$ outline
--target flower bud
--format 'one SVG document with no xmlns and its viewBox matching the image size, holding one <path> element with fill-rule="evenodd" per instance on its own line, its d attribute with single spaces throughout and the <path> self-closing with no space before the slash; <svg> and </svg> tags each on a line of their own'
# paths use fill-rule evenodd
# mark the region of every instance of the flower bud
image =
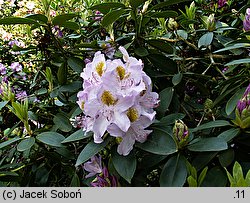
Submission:
<svg viewBox="0 0 250 203">
<path fill-rule="evenodd" d="M 175 123 L 173 130 L 173 133 L 174 137 L 178 144 L 179 148 L 181 148 L 187 144 L 187 140 L 189 136 L 189 133 L 188 128 L 184 123 L 182 120 L 176 120 Z"/>
<path fill-rule="evenodd" d="M 233 122 L 238 126 L 243 129 L 248 128 L 250 127 L 250 83 L 249 85 L 246 89 L 244 93 L 242 98 L 238 101 L 235 112 L 236 116 L 235 120 Z"/>
<path fill-rule="evenodd" d="M 170 30 L 176 30 L 178 28 L 178 24 L 173 18 L 169 18 L 167 25 Z"/>
</svg>

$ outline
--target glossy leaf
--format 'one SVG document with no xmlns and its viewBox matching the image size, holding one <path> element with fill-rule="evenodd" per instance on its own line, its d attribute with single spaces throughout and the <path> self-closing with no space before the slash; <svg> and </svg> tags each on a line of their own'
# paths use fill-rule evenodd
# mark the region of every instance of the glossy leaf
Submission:
<svg viewBox="0 0 250 203">
<path fill-rule="evenodd" d="M 171 135 L 170 135 L 166 132 L 160 129 L 156 128 L 154 128 L 153 132 L 150 134 L 146 142 L 141 144 L 139 143 L 135 146 L 139 147 L 139 148 L 152 153 L 160 155 L 167 155 L 175 153 L 177 151 L 177 147 L 176 144 Z"/>
<path fill-rule="evenodd" d="M 60 130 L 64 132 L 68 132 L 71 131 L 72 127 L 72 123 L 71 125 L 69 118 L 68 118 L 64 115 L 65 114 L 59 113 L 53 118 L 53 120 L 55 124 Z"/>
<path fill-rule="evenodd" d="M 249 64 L 250 62 L 250 58 L 244 58 L 246 59 L 241 59 L 235 60 L 225 64 L 224 66 L 238 65 L 241 64 Z"/>
<path fill-rule="evenodd" d="M 8 102 L 9 101 L 3 101 L 1 102 L 0 103 L 0 110 L 4 107 L 5 107 Z"/>
<path fill-rule="evenodd" d="M 27 138 L 21 141 L 17 146 L 17 150 L 21 152 L 25 151 L 31 148 L 35 143 L 35 139 L 36 138 L 30 137 L 28 138 Z"/>
<path fill-rule="evenodd" d="M 232 149 L 228 149 L 226 150 L 221 152 L 218 157 L 219 159 L 219 161 L 222 167 L 228 167 L 233 161 L 235 156 L 234 155 L 234 150 Z"/>
<path fill-rule="evenodd" d="M 26 15 L 25 18 L 31 19 L 35 20 L 39 22 L 46 23 L 48 22 L 48 19 L 45 15 L 41 14 L 28 14 L 30 15 Z"/>
<path fill-rule="evenodd" d="M 171 87 L 167 87 L 169 88 L 166 88 L 159 93 L 160 99 L 160 104 L 157 108 L 156 110 L 158 111 L 161 116 L 164 116 L 165 112 L 168 110 L 169 106 L 171 103 L 173 97 L 174 89 Z"/>
<path fill-rule="evenodd" d="M 212 42 L 213 38 L 213 32 L 209 32 L 205 34 L 199 39 L 198 44 L 199 49 L 201 47 L 205 47 L 209 46 Z"/>
<path fill-rule="evenodd" d="M 38 135 L 38 136 L 35 138 L 41 142 L 50 146 L 57 147 L 64 147 L 61 143 L 65 138 L 64 136 L 56 132 L 52 132 L 53 131 L 49 132 L 44 132 Z"/>
<path fill-rule="evenodd" d="M 178 16 L 178 13 L 174 11 L 170 10 L 166 11 L 158 12 L 152 12 L 148 14 L 150 17 L 151 18 L 173 18 Z"/>
<path fill-rule="evenodd" d="M 104 28 L 105 26 L 105 28 L 112 24 L 117 20 L 124 14 L 128 11 L 124 9 L 118 9 L 120 10 L 115 10 L 108 13 L 104 16 L 101 23 Z"/>
<path fill-rule="evenodd" d="M 6 17 L 8 18 L 4 18 L 0 19 L 0 25 L 6 25 L 21 24 L 34 24 L 37 22 L 31 19 L 18 17 Z"/>
<path fill-rule="evenodd" d="M 215 120 L 217 121 L 212 121 L 201 125 L 193 129 L 189 129 L 193 132 L 197 132 L 197 131 L 216 127 L 221 127 L 230 125 L 230 123 L 228 121 L 224 120 Z"/>
<path fill-rule="evenodd" d="M 77 57 L 70 57 L 69 59 L 68 57 L 67 63 L 69 66 L 71 68 L 78 73 L 81 73 L 82 72 L 84 67 L 85 67 L 85 65 L 82 59 L 81 59 Z"/>
<path fill-rule="evenodd" d="M 224 139 L 216 137 L 211 137 L 207 138 L 203 138 L 193 144 L 188 145 L 188 149 L 191 151 L 197 151 L 201 152 L 208 151 L 219 151 L 227 149 L 228 146 L 227 145 L 226 141 Z"/>
<path fill-rule="evenodd" d="M 111 139 L 109 138 L 108 137 L 105 141 L 99 144 L 97 144 L 92 141 L 87 144 L 81 152 L 78 157 L 76 162 L 75 166 L 78 166 L 85 162 L 100 151 L 108 144 Z"/>
<path fill-rule="evenodd" d="M 172 79 L 172 82 L 174 86 L 178 85 L 181 81 L 183 76 L 183 74 L 181 73 L 177 73 L 179 74 L 175 74 Z"/>
<path fill-rule="evenodd" d="M 70 14 L 62 14 L 54 17 L 52 21 L 53 25 L 61 25 L 62 23 L 72 19 L 76 17 L 77 17 L 77 15 L 72 13 L 73 14 L 68 13 Z"/>
<path fill-rule="evenodd" d="M 130 4 L 132 8 L 136 9 L 137 7 L 141 5 L 148 0 L 129 0 L 129 4 Z"/>
<path fill-rule="evenodd" d="M 152 40 L 147 40 L 146 42 L 153 47 L 158 49 L 159 50 L 168 54 L 172 54 L 173 52 L 173 47 L 168 43 L 163 40 L 157 39 L 150 39 Z"/>
<path fill-rule="evenodd" d="M 227 142 L 228 142 L 238 135 L 240 133 L 240 129 L 238 128 L 232 128 L 228 130 L 223 132 L 222 133 L 218 135 L 218 137 L 223 139 Z"/>
<path fill-rule="evenodd" d="M 245 89 L 241 89 L 237 91 L 228 101 L 226 105 L 226 109 L 225 110 L 228 116 L 229 115 L 234 111 L 234 110 L 236 106 L 238 101 L 240 100 L 244 93 Z"/>
<path fill-rule="evenodd" d="M 170 158 L 164 166 L 161 173 L 160 178 L 160 186 L 167 187 L 182 187 L 186 181 L 187 174 L 187 170 L 186 166 L 185 159 L 182 155 L 178 154 Z"/>
<path fill-rule="evenodd" d="M 91 7 L 90 6 L 90 10 L 97 10 L 104 14 L 106 14 L 112 9 L 125 8 L 125 5 L 121 3 L 115 2 L 111 2 L 107 3 L 104 3 L 95 5 Z"/>
<path fill-rule="evenodd" d="M 223 170 L 219 167 L 217 167 L 219 166 L 215 167 L 208 171 L 206 176 L 202 184 L 200 185 L 203 187 L 225 187 L 227 183 L 227 177 Z"/>
<path fill-rule="evenodd" d="M 131 181 L 134 175 L 136 168 L 136 163 L 137 165 L 135 154 L 132 152 L 130 152 L 130 154 L 126 156 L 119 155 L 116 151 L 117 150 L 113 150 L 111 155 L 112 161 L 113 164 L 115 168 L 119 175 L 125 179 L 128 183 L 131 183 Z"/>
<path fill-rule="evenodd" d="M 166 0 L 166 1 L 159 3 L 152 7 L 151 10 L 154 10 L 161 9 L 168 6 L 184 2 L 188 1 L 192 1 L 190 0 Z"/>
<path fill-rule="evenodd" d="M 15 138 L 10 139 L 4 142 L 0 143 L 0 149 L 12 144 L 21 139 L 19 137 L 15 137 Z"/>
<path fill-rule="evenodd" d="M 144 57 L 148 55 L 149 54 L 146 48 L 142 47 L 137 48 L 135 50 L 135 54 L 136 54 L 140 57 Z"/>
<path fill-rule="evenodd" d="M 166 116 L 161 119 L 159 125 L 169 125 L 174 124 L 176 120 L 181 119 L 183 119 L 185 116 L 185 114 L 180 113 L 176 113 L 174 114 L 170 114 Z"/>
<path fill-rule="evenodd" d="M 79 130 L 75 132 L 69 136 L 64 140 L 63 139 L 62 143 L 65 143 L 77 141 L 90 137 L 91 135 L 90 133 L 85 135 L 84 131 L 81 129 L 79 129 Z"/>
</svg>

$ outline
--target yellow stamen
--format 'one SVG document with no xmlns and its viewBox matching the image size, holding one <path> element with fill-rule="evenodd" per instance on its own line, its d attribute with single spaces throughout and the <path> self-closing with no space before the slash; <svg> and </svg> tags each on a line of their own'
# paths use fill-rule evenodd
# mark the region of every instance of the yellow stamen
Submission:
<svg viewBox="0 0 250 203">
<path fill-rule="evenodd" d="M 81 108 L 83 111 L 85 103 L 86 102 L 82 102 L 81 104 Z"/>
<path fill-rule="evenodd" d="M 108 106 L 113 105 L 117 102 L 116 101 L 112 94 L 108 91 L 105 90 L 102 95 L 101 98 L 102 103 Z"/>
<path fill-rule="evenodd" d="M 132 122 L 136 121 L 139 117 L 138 112 L 135 108 L 129 108 L 128 112 L 127 110 L 127 115 L 130 121 Z"/>
<path fill-rule="evenodd" d="M 96 71 L 99 76 L 103 76 L 102 75 L 104 71 L 104 64 L 105 66 L 104 62 L 99 62 L 96 66 Z"/>
<path fill-rule="evenodd" d="M 123 80 L 125 76 L 125 72 L 126 73 L 124 68 L 122 66 L 118 66 L 116 69 L 116 71 L 121 81 L 122 80 Z"/>
</svg>

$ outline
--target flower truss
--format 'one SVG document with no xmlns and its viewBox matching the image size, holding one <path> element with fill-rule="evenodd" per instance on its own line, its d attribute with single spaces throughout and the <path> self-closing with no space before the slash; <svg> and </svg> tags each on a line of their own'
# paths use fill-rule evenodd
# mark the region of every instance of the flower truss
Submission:
<svg viewBox="0 0 250 203">
<path fill-rule="evenodd" d="M 153 109 L 159 104 L 158 93 L 152 92 L 152 84 L 151 80 L 143 70 L 143 65 L 142 61 L 128 55 L 127 50 L 123 47 L 119 48 L 123 55 L 123 61 L 120 59 L 106 60 L 104 55 L 100 52 L 96 52 L 92 62 L 86 64 L 86 67 L 81 74 L 83 81 L 83 91 L 78 92 L 78 100 L 77 102 L 84 114 L 82 121 L 83 130 L 87 132 L 93 131 L 94 135 L 94 142 L 99 143 L 103 142 L 103 135 L 107 132 L 112 136 L 119 138 L 118 140 L 121 140 L 117 150 L 120 155 L 128 155 L 133 148 L 135 141 L 142 142 L 146 141 L 147 137 L 151 132 L 151 130 L 146 130 L 147 127 L 153 123 L 156 113 Z"/>
</svg>

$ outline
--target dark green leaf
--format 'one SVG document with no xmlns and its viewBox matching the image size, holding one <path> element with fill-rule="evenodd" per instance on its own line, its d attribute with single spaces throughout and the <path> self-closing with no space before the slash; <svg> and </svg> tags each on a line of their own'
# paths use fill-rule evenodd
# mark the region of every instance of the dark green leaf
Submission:
<svg viewBox="0 0 250 203">
<path fill-rule="evenodd" d="M 74 173 L 74 174 L 71 181 L 70 186 L 71 187 L 80 187 L 80 180 L 77 174 L 78 173 Z"/>
<path fill-rule="evenodd" d="M 250 47 L 250 44 L 248 43 L 236 43 L 238 44 L 231 45 L 224 48 L 220 49 L 216 51 L 214 51 L 214 53 L 223 52 L 224 51 L 236 49 L 241 48 L 245 48 Z"/>
<path fill-rule="evenodd" d="M 70 57 L 69 59 L 68 57 L 67 63 L 69 66 L 71 68 L 78 73 L 81 73 L 82 72 L 84 67 L 85 67 L 85 65 L 82 59 L 81 59 L 77 57 Z"/>
<path fill-rule="evenodd" d="M 64 114 L 60 113 L 58 113 L 53 119 L 53 120 L 55 124 L 60 130 L 64 132 L 68 132 L 71 131 L 72 127 L 71 123 L 70 122 L 69 118 L 67 118 Z"/>
<path fill-rule="evenodd" d="M 224 65 L 225 66 L 237 65 L 242 64 L 249 64 L 250 62 L 250 58 L 246 58 L 244 59 L 240 59 L 232 61 Z"/>
<path fill-rule="evenodd" d="M 25 18 L 27 18 L 35 20 L 40 22 L 47 23 L 48 21 L 48 19 L 45 15 L 41 14 L 28 14 L 30 15 L 26 15 Z"/>
<path fill-rule="evenodd" d="M 21 141 L 17 146 L 17 150 L 21 152 L 25 151 L 31 148 L 35 143 L 35 139 L 36 138 L 30 137 L 28 138 L 27 138 Z"/>
<path fill-rule="evenodd" d="M 66 29 L 76 30 L 80 29 L 79 23 L 78 25 L 76 22 L 64 21 L 66 22 L 63 22 L 59 24 L 57 24 L 61 27 L 68 28 Z"/>
<path fill-rule="evenodd" d="M 0 143 L 0 149 L 5 147 L 21 139 L 19 137 L 15 137 L 15 138 L 10 139 L 4 142 Z"/>
<path fill-rule="evenodd" d="M 240 133 L 240 129 L 236 128 L 232 128 L 228 130 L 223 132 L 222 133 L 218 135 L 218 137 L 223 139 L 227 142 L 228 142 L 238 135 Z"/>
<path fill-rule="evenodd" d="M 158 126 L 159 125 L 166 125 L 164 126 L 174 124 L 176 120 L 183 119 L 185 116 L 185 114 L 179 113 L 173 113 L 175 114 L 170 114 L 164 117 L 159 121 L 161 122 L 154 124 Z"/>
<path fill-rule="evenodd" d="M 1 171 L 0 173 L 0 177 L 7 176 L 19 176 L 17 173 L 9 171 Z"/>
<path fill-rule="evenodd" d="M 64 140 L 61 142 L 64 143 L 72 142 L 84 139 L 90 137 L 91 134 L 90 133 L 85 135 L 84 131 L 81 129 L 75 132 L 69 136 Z"/>
<path fill-rule="evenodd" d="M 31 19 L 18 17 L 6 17 L 8 18 L 4 18 L 0 19 L 0 24 L 4 25 L 19 24 L 34 24 L 37 22 Z"/>
<path fill-rule="evenodd" d="M 159 93 L 160 99 L 160 104 L 157 108 L 156 110 L 158 111 L 161 116 L 164 116 L 165 112 L 167 111 L 172 100 L 174 91 L 173 87 L 169 87 L 167 88 L 166 88 Z"/>
<path fill-rule="evenodd" d="M 216 127 L 221 127 L 230 125 L 230 123 L 228 121 L 224 120 L 215 120 L 217 121 L 212 121 L 201 125 L 193 129 L 189 129 L 193 132 L 197 132 L 197 131 Z"/>
<path fill-rule="evenodd" d="M 175 74 L 172 79 L 172 82 L 174 86 L 178 85 L 181 81 L 183 76 L 183 74 L 181 73 L 177 73 L 179 74 Z"/>
<path fill-rule="evenodd" d="M 136 54 L 140 57 L 144 57 L 148 55 L 149 54 L 146 48 L 142 47 L 137 48 L 135 50 L 135 54 Z"/>
<path fill-rule="evenodd" d="M 173 52 L 173 47 L 168 43 L 163 40 L 157 39 L 150 39 L 152 40 L 147 40 L 146 42 L 153 47 L 158 49 L 159 50 L 168 54 L 172 54 Z"/>
<path fill-rule="evenodd" d="M 237 91 L 228 101 L 226 105 L 226 109 L 225 110 L 228 116 L 229 115 L 234 111 L 234 110 L 236 106 L 239 99 L 241 98 L 244 93 L 245 89 L 241 89 Z"/>
<path fill-rule="evenodd" d="M 129 2 L 131 6 L 131 7 L 135 9 L 141 5 L 148 0 L 129 0 Z"/>
<path fill-rule="evenodd" d="M 109 138 L 108 137 L 105 141 L 99 144 L 97 144 L 92 141 L 87 144 L 81 152 L 77 159 L 75 166 L 78 166 L 85 162 L 100 151 L 108 144 L 111 139 Z"/>
<path fill-rule="evenodd" d="M 62 147 L 64 146 L 60 143 L 66 138 L 64 136 L 56 132 L 52 132 L 53 131 L 49 132 L 44 132 L 40 134 L 36 137 L 39 141 L 50 146 L 57 147 Z"/>
<path fill-rule="evenodd" d="M 222 167 L 227 167 L 233 162 L 234 158 L 234 150 L 232 149 L 228 149 L 226 150 L 221 152 L 218 157 L 219 159 L 219 161 Z"/>
<path fill-rule="evenodd" d="M 126 156 L 122 156 L 117 153 L 116 150 L 113 150 L 111 155 L 113 164 L 116 170 L 119 174 L 122 177 L 129 183 L 131 183 L 131 181 L 135 172 L 136 168 L 136 158 L 134 153 L 132 152 L 130 152 L 130 154 Z"/>
<path fill-rule="evenodd" d="M 191 151 L 201 151 L 199 152 L 208 151 L 219 151 L 227 149 L 228 146 L 227 145 L 226 141 L 224 139 L 216 137 L 211 137 L 207 138 L 203 138 L 193 144 L 188 145 L 188 149 Z"/>
<path fill-rule="evenodd" d="M 125 5 L 121 3 L 113 2 L 109 2 L 111 3 L 104 3 L 95 5 L 91 7 L 90 6 L 90 10 L 97 10 L 104 14 L 107 14 L 111 9 L 124 8 L 125 8 Z"/>
<path fill-rule="evenodd" d="M 209 32 L 205 34 L 199 39 L 198 44 L 199 49 L 201 47 L 205 47 L 209 46 L 212 42 L 213 38 L 213 32 Z"/>
<path fill-rule="evenodd" d="M 102 26 L 106 28 L 107 27 L 113 23 L 117 20 L 124 14 L 128 11 L 124 9 L 118 9 L 120 10 L 115 10 L 108 13 L 103 17 L 102 22 L 101 21 Z"/>
<path fill-rule="evenodd" d="M 58 81 L 60 85 L 64 85 L 67 81 L 67 71 L 68 73 L 67 68 L 67 67 L 64 62 L 58 69 L 57 76 Z"/>
<path fill-rule="evenodd" d="M 178 16 L 178 13 L 174 11 L 170 10 L 166 11 L 158 12 L 153 12 L 149 13 L 149 16 L 152 18 L 173 18 Z"/>
<path fill-rule="evenodd" d="M 203 187 L 225 187 L 227 183 L 227 177 L 224 171 L 225 170 L 223 170 L 219 167 L 215 167 L 208 171 L 208 172 L 202 184 L 200 185 Z"/>
<path fill-rule="evenodd" d="M 167 74 L 173 74 L 177 73 L 177 69 L 178 70 L 176 62 L 171 59 L 166 57 L 166 56 L 159 54 L 149 54 L 147 57 L 149 61 L 153 64 L 153 66 L 157 68 L 163 72 Z"/>
<path fill-rule="evenodd" d="M 192 163 L 192 164 L 197 170 L 198 171 L 205 167 L 217 154 L 219 152 L 202 152 L 198 154 L 194 159 Z"/>
<path fill-rule="evenodd" d="M 59 15 L 55 17 L 54 17 L 52 21 L 53 25 L 60 25 L 65 22 L 74 18 L 78 16 L 75 14 L 62 14 L 60 15 Z"/>
<path fill-rule="evenodd" d="M 153 132 L 150 134 L 146 142 L 141 144 L 142 143 L 138 143 L 137 146 L 138 147 L 144 150 L 155 154 L 162 155 L 167 155 L 175 153 L 177 151 L 177 147 L 176 144 L 171 135 L 170 135 L 166 132 L 160 129 L 154 128 Z"/>
<path fill-rule="evenodd" d="M 192 1 L 190 0 L 166 0 L 166 1 L 159 3 L 152 7 L 151 10 L 154 10 L 161 9 L 168 6 L 184 2 L 188 1 Z"/>
<path fill-rule="evenodd" d="M 178 154 L 169 159 L 163 168 L 160 177 L 160 186 L 167 187 L 182 187 L 186 181 L 187 174 L 187 170 L 186 166 L 185 159 L 182 155 Z"/>
</svg>

